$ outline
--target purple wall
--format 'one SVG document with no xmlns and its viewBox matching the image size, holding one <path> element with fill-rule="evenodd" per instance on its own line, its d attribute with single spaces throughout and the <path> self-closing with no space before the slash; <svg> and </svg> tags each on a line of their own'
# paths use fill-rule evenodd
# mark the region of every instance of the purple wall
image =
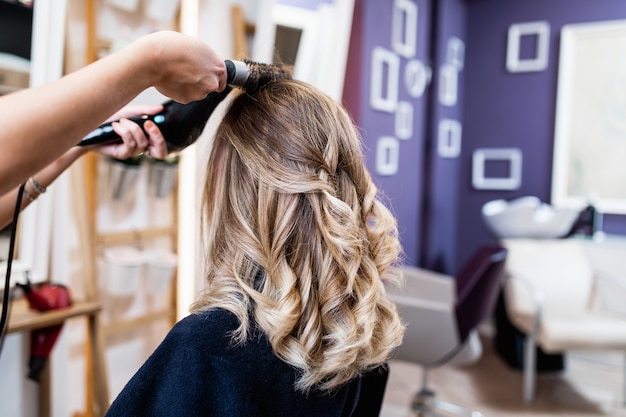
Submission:
<svg viewBox="0 0 626 417">
<path fill-rule="evenodd" d="M 431 16 L 437 23 L 434 35 L 433 56 L 432 61 L 436 63 L 433 73 L 433 83 L 431 89 L 431 102 L 428 121 L 429 125 L 427 138 L 429 150 L 425 166 L 425 209 L 423 217 L 424 225 L 422 236 L 423 247 L 420 265 L 428 269 L 444 272 L 453 271 L 456 260 L 456 249 L 455 244 L 458 225 L 456 219 L 457 205 L 457 190 L 459 186 L 459 157 L 443 157 L 438 154 L 439 123 L 445 119 L 463 122 L 462 109 L 464 90 L 464 64 L 457 70 L 458 82 L 457 104 L 453 105 L 442 105 L 438 96 L 441 86 L 439 72 L 444 65 L 448 65 L 448 43 L 452 37 L 462 40 L 465 44 L 465 6 L 463 0 L 439 0 Z"/>
<path fill-rule="evenodd" d="M 457 253 L 458 267 L 480 244 L 493 240 L 483 224 L 480 212 L 482 205 L 489 200 L 501 198 L 509 199 L 526 195 L 534 195 L 546 202 L 550 202 L 554 126 L 560 31 L 565 24 L 621 19 L 626 18 L 626 5 L 623 0 L 527 0 L 523 1 L 473 0 L 467 2 L 467 40 L 465 74 L 463 148 L 459 178 Z M 474 190 L 471 186 L 471 154 L 478 147 L 516 147 L 523 151 L 522 181 L 520 189 L 513 191 L 488 191 Z M 549 67 L 542 72 L 508 73 L 505 68 L 505 58 L 508 27 L 512 24 L 545 19 L 550 25 Z M 610 233 L 626 233 L 626 218 L 622 216 L 605 216 L 604 230 Z"/>
<path fill-rule="evenodd" d="M 356 1 L 353 34 L 347 72 L 348 76 L 344 101 L 362 130 L 368 167 L 376 183 L 383 193 L 388 205 L 397 217 L 407 263 L 416 264 L 419 256 L 420 248 L 420 219 L 423 179 L 423 155 L 426 105 L 428 99 L 426 94 L 420 97 L 410 97 L 404 83 L 404 72 L 409 60 L 415 59 L 428 63 L 429 15 L 430 0 L 414 0 L 418 10 L 417 34 L 414 41 L 416 46 L 414 55 L 406 58 L 395 53 L 392 48 L 392 14 L 394 5 L 394 1 L 364 0 Z M 399 57 L 398 75 L 399 79 L 398 92 L 398 102 L 409 102 L 413 107 L 412 136 L 407 139 L 399 139 L 395 137 L 395 113 L 373 109 L 370 103 L 373 52 L 377 47 Z M 396 141 L 399 151 L 398 166 L 397 172 L 389 175 L 380 174 L 376 164 L 377 150 L 380 141 L 384 136 Z M 387 66 L 384 75 L 385 85 L 389 75 Z M 359 82 L 359 90 L 355 90 L 355 79 Z"/>
</svg>

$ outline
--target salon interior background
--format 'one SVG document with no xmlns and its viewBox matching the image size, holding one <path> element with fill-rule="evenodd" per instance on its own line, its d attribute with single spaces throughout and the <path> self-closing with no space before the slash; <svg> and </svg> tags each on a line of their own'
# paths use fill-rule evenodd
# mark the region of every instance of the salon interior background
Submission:
<svg viewBox="0 0 626 417">
<path fill-rule="evenodd" d="M 560 30 L 568 24 L 626 19 L 626 8 L 621 0 L 355 0 L 343 100 L 362 130 L 370 169 L 397 216 L 408 263 L 453 274 L 479 245 L 494 240 L 481 220 L 481 206 L 489 200 L 533 195 L 550 202 L 559 63 Z M 500 150 L 516 149 L 522 158 L 519 183 L 514 189 L 478 189 L 472 183 L 473 154 L 477 149 Z M 531 71 L 510 72 L 506 65 L 508 34 L 511 25 L 538 23 L 547 30 L 548 47 L 545 66 Z M 612 214 L 605 216 L 604 229 L 607 233 L 626 234 L 626 216 Z M 279 0 L 283 4 L 296 4 L 300 7 L 312 7 L 331 0 Z M 528 44 L 522 42 L 519 59 L 536 56 L 531 35 Z M 492 177 L 508 176 L 509 167 L 494 163 Z M 54 377 L 69 379 L 65 369 Z M 32 396 L 26 395 L 16 409 L 22 407 Z M 206 0 L 200 4 L 223 4 Z M 429 68 L 433 78 L 427 83 Z"/>
<path fill-rule="evenodd" d="M 560 31 L 565 25 L 626 19 L 626 8 L 621 0 L 442 0 L 388 1 L 367 0 L 356 2 L 344 98 L 362 130 L 369 150 L 369 165 L 398 217 L 408 262 L 448 273 L 454 273 L 480 245 L 495 240 L 482 222 L 481 207 L 486 201 L 532 195 L 550 203 L 559 62 Z M 522 158 L 519 183 L 508 189 L 477 189 L 472 182 L 472 158 L 477 149 L 513 151 Z M 547 31 L 547 53 L 544 66 L 527 71 L 507 71 L 507 45 L 510 26 L 537 23 Z M 536 60 L 538 52 L 537 36 L 521 36 L 519 61 Z M 626 234 L 626 216 L 610 214 L 605 216 L 604 231 L 611 234 Z M 507 177 L 511 168 L 504 160 L 485 166 L 485 176 Z M 405 33 L 393 22 L 399 8 L 401 15 L 415 13 L 417 20 L 414 28 L 409 21 L 404 27 Z M 423 90 L 424 69 L 432 61 L 432 83 Z"/>
<path fill-rule="evenodd" d="M 560 31 L 563 26 L 576 23 L 626 19 L 626 8 L 621 0 L 601 0 L 594 2 L 583 0 L 361 0 L 355 2 L 352 33 L 344 89 L 344 102 L 361 128 L 366 142 L 370 168 L 398 218 L 408 262 L 452 274 L 478 246 L 493 239 L 482 222 L 480 208 L 488 200 L 533 195 L 550 203 L 556 104 Z M 472 157 L 476 149 L 513 149 L 521 152 L 521 175 L 518 188 L 507 190 L 476 189 L 472 184 Z M 506 68 L 508 32 L 510 25 L 541 22 L 548 26 L 547 62 L 545 68 L 527 72 L 510 72 Z M 605 217 L 604 228 L 607 233 L 626 234 L 626 217 L 610 214 Z M 278 3 L 316 8 L 320 0 L 282 0 Z M 537 53 L 532 38 L 520 53 L 522 59 Z M 494 176 L 507 175 L 509 167 L 491 163 Z"/>
</svg>

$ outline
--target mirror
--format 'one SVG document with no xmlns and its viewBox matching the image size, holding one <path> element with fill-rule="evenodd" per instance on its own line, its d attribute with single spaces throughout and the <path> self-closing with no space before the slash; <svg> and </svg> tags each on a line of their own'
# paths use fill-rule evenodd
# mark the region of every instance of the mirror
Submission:
<svg viewBox="0 0 626 417">
<path fill-rule="evenodd" d="M 592 202 L 600 212 L 626 215 L 626 193 L 623 183 L 626 176 L 626 166 L 623 161 L 623 156 L 626 152 L 624 114 L 625 106 L 622 88 L 626 85 L 625 66 L 619 59 L 626 50 L 626 24 L 623 20 L 606 22 L 573 24 L 565 25 L 561 30 L 555 135 L 554 164 L 552 183 L 552 204 L 581 210 Z"/>
<path fill-rule="evenodd" d="M 293 64 L 296 78 L 314 85 L 337 101 L 341 101 L 351 31 L 354 0 L 311 0 L 305 1 L 283 0 L 262 0 L 259 10 L 271 10 L 271 16 L 259 17 L 251 56 L 254 61 Z"/>
</svg>

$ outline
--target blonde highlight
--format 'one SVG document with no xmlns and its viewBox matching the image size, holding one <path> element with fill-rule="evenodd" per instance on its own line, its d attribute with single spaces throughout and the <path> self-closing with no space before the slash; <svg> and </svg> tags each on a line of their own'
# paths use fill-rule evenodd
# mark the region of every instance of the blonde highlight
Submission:
<svg viewBox="0 0 626 417">
<path fill-rule="evenodd" d="M 394 304 L 386 296 L 384 283 L 395 281 L 401 251 L 395 218 L 379 199 L 377 190 L 364 164 L 359 134 L 346 111 L 331 99 L 310 85 L 292 80 L 271 83 L 253 94 L 241 94 L 234 99 L 216 133 L 207 168 L 202 215 L 205 232 L 207 285 L 200 298 L 192 307 L 193 312 L 222 307 L 238 316 L 240 326 L 233 336 L 234 343 L 245 343 L 253 322 L 267 337 L 276 355 L 300 371 L 297 388 L 305 392 L 312 389 L 333 390 L 366 371 L 385 363 L 393 349 L 400 344 L 404 329 Z"/>
</svg>

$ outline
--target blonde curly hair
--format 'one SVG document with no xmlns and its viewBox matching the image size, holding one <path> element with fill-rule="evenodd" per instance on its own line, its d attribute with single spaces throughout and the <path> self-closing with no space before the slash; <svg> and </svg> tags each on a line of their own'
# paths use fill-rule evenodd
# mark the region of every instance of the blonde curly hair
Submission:
<svg viewBox="0 0 626 417">
<path fill-rule="evenodd" d="M 208 163 L 202 208 L 202 221 L 205 239 L 207 284 L 200 299 L 192 305 L 192 313 L 220 307 L 236 315 L 241 325 L 233 335 L 234 343 L 245 343 L 253 322 L 265 333 L 276 355 L 300 371 L 296 389 L 303 391 L 314 389 L 331 391 L 366 371 L 385 363 L 393 349 L 401 343 L 404 328 L 395 306 L 386 296 L 385 283 L 398 280 L 397 267 L 401 251 L 395 218 L 378 199 L 378 192 L 364 163 L 360 136 L 347 112 L 329 97 L 310 85 L 293 79 L 271 83 L 252 94 L 243 93 L 234 98 L 216 133 Z"/>
</svg>

